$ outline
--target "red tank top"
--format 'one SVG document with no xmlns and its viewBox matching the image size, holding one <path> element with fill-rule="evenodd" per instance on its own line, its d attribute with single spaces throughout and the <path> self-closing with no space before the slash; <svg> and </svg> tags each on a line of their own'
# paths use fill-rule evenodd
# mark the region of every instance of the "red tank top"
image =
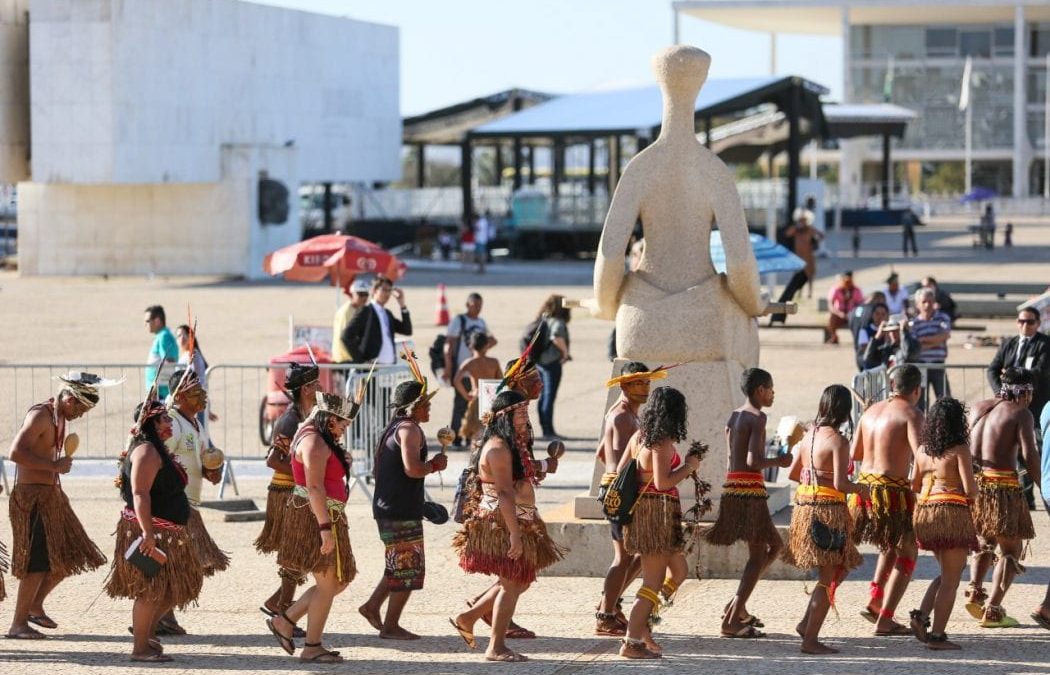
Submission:
<svg viewBox="0 0 1050 675">
<path fill-rule="evenodd" d="M 338 459 L 334 452 L 330 450 L 325 467 L 324 484 L 326 497 L 345 503 L 348 498 L 348 489 L 346 484 L 343 466 Z M 311 423 L 300 427 L 296 434 L 292 444 L 291 465 L 293 478 L 296 485 L 306 487 L 305 464 L 298 458 L 295 448 L 304 437 L 311 434 L 318 434 L 316 427 Z"/>
</svg>

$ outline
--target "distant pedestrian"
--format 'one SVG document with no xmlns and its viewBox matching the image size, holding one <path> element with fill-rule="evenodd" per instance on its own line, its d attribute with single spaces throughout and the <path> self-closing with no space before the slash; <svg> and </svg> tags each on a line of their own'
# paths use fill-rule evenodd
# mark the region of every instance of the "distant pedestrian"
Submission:
<svg viewBox="0 0 1050 675">
<path fill-rule="evenodd" d="M 405 303 L 403 289 L 394 287 L 392 281 L 384 276 L 377 276 L 372 283 L 372 295 L 369 302 L 357 310 L 341 337 L 344 346 L 350 355 L 352 363 L 363 363 L 374 360 L 380 365 L 393 365 L 398 363 L 393 334 L 412 335 L 411 317 Z M 391 297 L 395 298 L 400 308 L 400 319 L 395 318 L 390 310 L 385 308 Z"/>
<path fill-rule="evenodd" d="M 890 315 L 903 315 L 907 313 L 909 306 L 909 292 L 899 284 L 899 275 L 895 272 L 891 272 L 886 281 L 886 285 L 882 291 Z"/>
<path fill-rule="evenodd" d="M 441 377 L 446 384 L 455 386 L 454 378 L 457 374 L 460 365 L 471 358 L 470 338 L 475 333 L 487 334 L 490 339 L 487 344 L 490 349 L 495 346 L 496 340 L 490 336 L 485 320 L 480 316 L 483 306 L 482 296 L 475 292 L 468 295 L 465 312 L 457 315 L 451 320 L 448 326 L 444 352 L 444 370 Z M 454 400 L 450 426 L 457 434 L 454 445 L 461 448 L 463 439 L 459 436 L 459 430 L 469 401 L 459 393 L 459 387 L 456 387 L 456 395 Z"/>
<path fill-rule="evenodd" d="M 853 232 L 851 241 L 853 257 L 855 258 L 859 257 L 861 245 L 861 235 L 859 225 L 859 223 L 855 223 L 853 227 Z"/>
<path fill-rule="evenodd" d="M 986 207 L 980 223 L 982 237 L 985 248 L 990 250 L 994 249 L 994 241 L 996 226 L 995 215 L 993 205 L 989 203 Z"/>
<path fill-rule="evenodd" d="M 1012 247 L 1013 226 L 1012 222 L 1008 222 L 1005 226 L 1004 231 L 1004 236 L 1003 247 Z"/>
<path fill-rule="evenodd" d="M 344 289 L 344 294 L 349 298 L 336 310 L 333 320 L 332 358 L 334 363 L 350 363 L 352 358 L 350 353 L 343 344 L 341 337 L 355 314 L 362 307 L 368 303 L 371 286 L 366 280 L 357 279 L 350 286 Z"/>
<path fill-rule="evenodd" d="M 460 232 L 460 247 L 461 261 L 464 269 L 474 260 L 475 246 L 475 233 L 473 224 L 468 222 L 463 225 Z"/>
<path fill-rule="evenodd" d="M 929 288 L 934 291 L 936 307 L 940 311 L 946 314 L 950 319 L 953 325 L 957 318 L 956 304 L 951 295 L 939 287 L 935 278 L 931 276 L 928 276 L 923 278 L 920 284 L 920 288 Z"/>
<path fill-rule="evenodd" d="M 903 215 L 902 222 L 902 248 L 903 256 L 907 258 L 909 246 L 914 257 L 918 257 L 918 252 L 914 227 L 921 222 L 917 216 L 911 209 L 907 209 Z"/>
<path fill-rule="evenodd" d="M 911 360 L 917 363 L 928 364 L 944 364 L 948 351 L 947 344 L 951 334 L 951 321 L 947 314 L 937 309 L 934 290 L 928 288 L 920 288 L 915 294 L 915 302 L 918 315 L 909 323 L 908 330 L 911 340 L 918 346 L 917 353 Z M 938 399 L 950 395 L 950 388 L 944 368 L 928 368 L 926 370 L 927 384 L 933 388 Z M 919 406 L 924 412 L 927 407 L 928 387 L 923 390 Z"/>
<path fill-rule="evenodd" d="M 480 379 L 500 380 L 503 376 L 503 368 L 497 359 L 487 356 L 487 352 L 496 341 L 484 332 L 472 332 L 468 340 L 472 356 L 461 363 L 454 379 L 454 385 L 458 396 L 468 401 L 466 411 L 462 416 L 460 427 L 453 427 L 464 446 L 471 447 L 473 439 L 482 430 L 479 413 Z M 465 387 L 469 382 L 470 390 Z"/>
<path fill-rule="evenodd" d="M 161 401 L 169 395 L 167 382 L 174 370 L 179 357 L 178 345 L 174 335 L 166 325 L 166 315 L 163 307 L 159 305 L 153 305 L 145 309 L 145 323 L 149 331 L 154 337 L 147 359 L 145 371 L 145 387 L 147 391 L 157 382 L 156 398 Z"/>
<path fill-rule="evenodd" d="M 814 217 L 812 212 L 806 209 L 798 208 L 793 215 L 793 222 L 784 232 L 784 237 L 789 240 L 794 251 L 805 263 L 804 268 L 796 272 L 785 287 L 778 301 L 783 303 L 792 301 L 796 294 L 808 283 L 812 283 L 816 273 L 815 250 L 824 235 L 812 225 Z M 782 324 L 786 322 L 786 314 L 773 314 L 770 318 L 770 325 L 777 321 Z"/>
<path fill-rule="evenodd" d="M 484 215 L 475 217 L 474 228 L 474 238 L 475 246 L 474 255 L 478 273 L 484 273 L 489 254 L 488 249 L 491 234 L 490 229 L 490 222 L 488 216 L 488 211 Z"/>
<path fill-rule="evenodd" d="M 824 343 L 829 344 L 839 344 L 837 330 L 848 326 L 849 318 L 852 313 L 863 301 L 862 291 L 853 284 L 853 271 L 845 271 L 839 275 L 838 284 L 830 290 L 827 297 L 829 314 L 825 334 Z"/>
<path fill-rule="evenodd" d="M 178 360 L 178 365 L 188 365 L 190 370 L 197 376 L 201 388 L 206 394 L 208 390 L 207 368 L 208 363 L 203 354 L 197 337 L 188 325 L 182 324 L 177 327 L 175 333 L 180 353 Z M 205 431 L 208 421 L 213 422 L 219 419 L 217 415 L 210 410 L 210 401 L 206 414 L 203 410 L 196 418 Z M 193 342 L 193 350 L 192 357 L 189 353 L 191 338 Z M 210 437 L 205 433 L 211 447 Z"/>
<path fill-rule="evenodd" d="M 551 441 L 559 438 L 553 426 L 554 404 L 562 376 L 562 366 L 571 359 L 569 348 L 570 341 L 567 325 L 571 318 L 570 310 L 562 305 L 563 295 L 551 294 L 541 308 L 539 319 L 544 317 L 548 327 L 549 343 L 537 357 L 537 364 L 543 383 L 543 390 L 540 398 L 538 410 L 543 436 Z"/>
</svg>

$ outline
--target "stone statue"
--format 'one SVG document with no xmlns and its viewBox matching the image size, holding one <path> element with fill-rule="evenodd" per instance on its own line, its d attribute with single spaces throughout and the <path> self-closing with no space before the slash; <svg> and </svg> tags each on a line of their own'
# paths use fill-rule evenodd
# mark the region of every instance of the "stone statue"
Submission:
<svg viewBox="0 0 1050 675">
<path fill-rule="evenodd" d="M 663 94 L 663 118 L 659 138 L 628 163 L 612 199 L 597 254 L 594 276 L 597 316 L 616 321 L 617 352 L 623 358 L 646 361 L 714 363 L 729 362 L 744 368 L 758 364 L 757 326 L 753 318 L 762 315 L 768 302 L 761 294 L 757 268 L 733 174 L 716 155 L 697 141 L 694 123 L 694 102 L 707 76 L 711 56 L 696 48 L 675 46 L 654 56 L 653 67 Z M 625 272 L 623 260 L 631 232 L 640 218 L 646 242 L 637 272 Z M 710 257 L 710 231 L 717 221 L 725 250 L 727 274 L 717 275 Z"/>
<path fill-rule="evenodd" d="M 626 360 L 640 360 L 651 366 L 685 362 L 671 371 L 665 383 L 682 391 L 690 405 L 688 437 L 721 449 L 725 422 L 731 411 L 743 401 L 738 379 L 745 368 L 758 365 L 759 347 L 756 318 L 767 311 L 767 298 L 761 293 L 757 267 L 733 174 L 715 154 L 700 144 L 695 135 L 694 102 L 708 74 L 711 57 L 700 49 L 675 45 L 654 56 L 653 65 L 663 96 L 663 117 L 659 137 L 629 162 L 615 191 L 603 229 L 594 271 L 595 300 L 585 302 L 596 316 L 615 321 L 618 359 L 614 371 Z M 712 497 L 718 496 L 724 475 L 724 452 L 710 452 L 701 468 L 701 477 L 712 484 Z M 624 254 L 636 221 L 641 220 L 645 243 L 637 271 L 625 271 Z M 710 232 L 716 223 L 720 231 L 726 257 L 726 274 L 716 274 L 710 255 Z"/>
</svg>

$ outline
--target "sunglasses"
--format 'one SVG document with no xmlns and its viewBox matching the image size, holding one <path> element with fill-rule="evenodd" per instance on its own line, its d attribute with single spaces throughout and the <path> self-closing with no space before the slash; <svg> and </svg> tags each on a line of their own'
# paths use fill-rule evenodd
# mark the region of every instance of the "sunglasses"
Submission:
<svg viewBox="0 0 1050 675">
<path fill-rule="evenodd" d="M 1037 321 L 1033 319 L 1024 319 L 1018 318 L 1016 323 L 1023 325 L 1033 325 L 1037 323 Z"/>
</svg>

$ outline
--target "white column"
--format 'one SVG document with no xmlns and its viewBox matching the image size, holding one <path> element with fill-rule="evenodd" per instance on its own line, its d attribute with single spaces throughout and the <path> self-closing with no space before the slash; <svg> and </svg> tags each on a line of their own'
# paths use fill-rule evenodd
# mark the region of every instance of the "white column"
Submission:
<svg viewBox="0 0 1050 675">
<path fill-rule="evenodd" d="M 1012 196 L 1017 197 L 1024 197 L 1029 195 L 1028 159 L 1030 156 L 1030 150 L 1026 128 L 1026 108 L 1027 104 L 1026 87 L 1027 82 L 1025 65 L 1027 60 L 1025 10 L 1023 5 L 1018 4 L 1015 8 L 1014 27 L 1015 34 L 1014 45 L 1014 86 L 1013 109 L 1013 185 Z"/>
</svg>

